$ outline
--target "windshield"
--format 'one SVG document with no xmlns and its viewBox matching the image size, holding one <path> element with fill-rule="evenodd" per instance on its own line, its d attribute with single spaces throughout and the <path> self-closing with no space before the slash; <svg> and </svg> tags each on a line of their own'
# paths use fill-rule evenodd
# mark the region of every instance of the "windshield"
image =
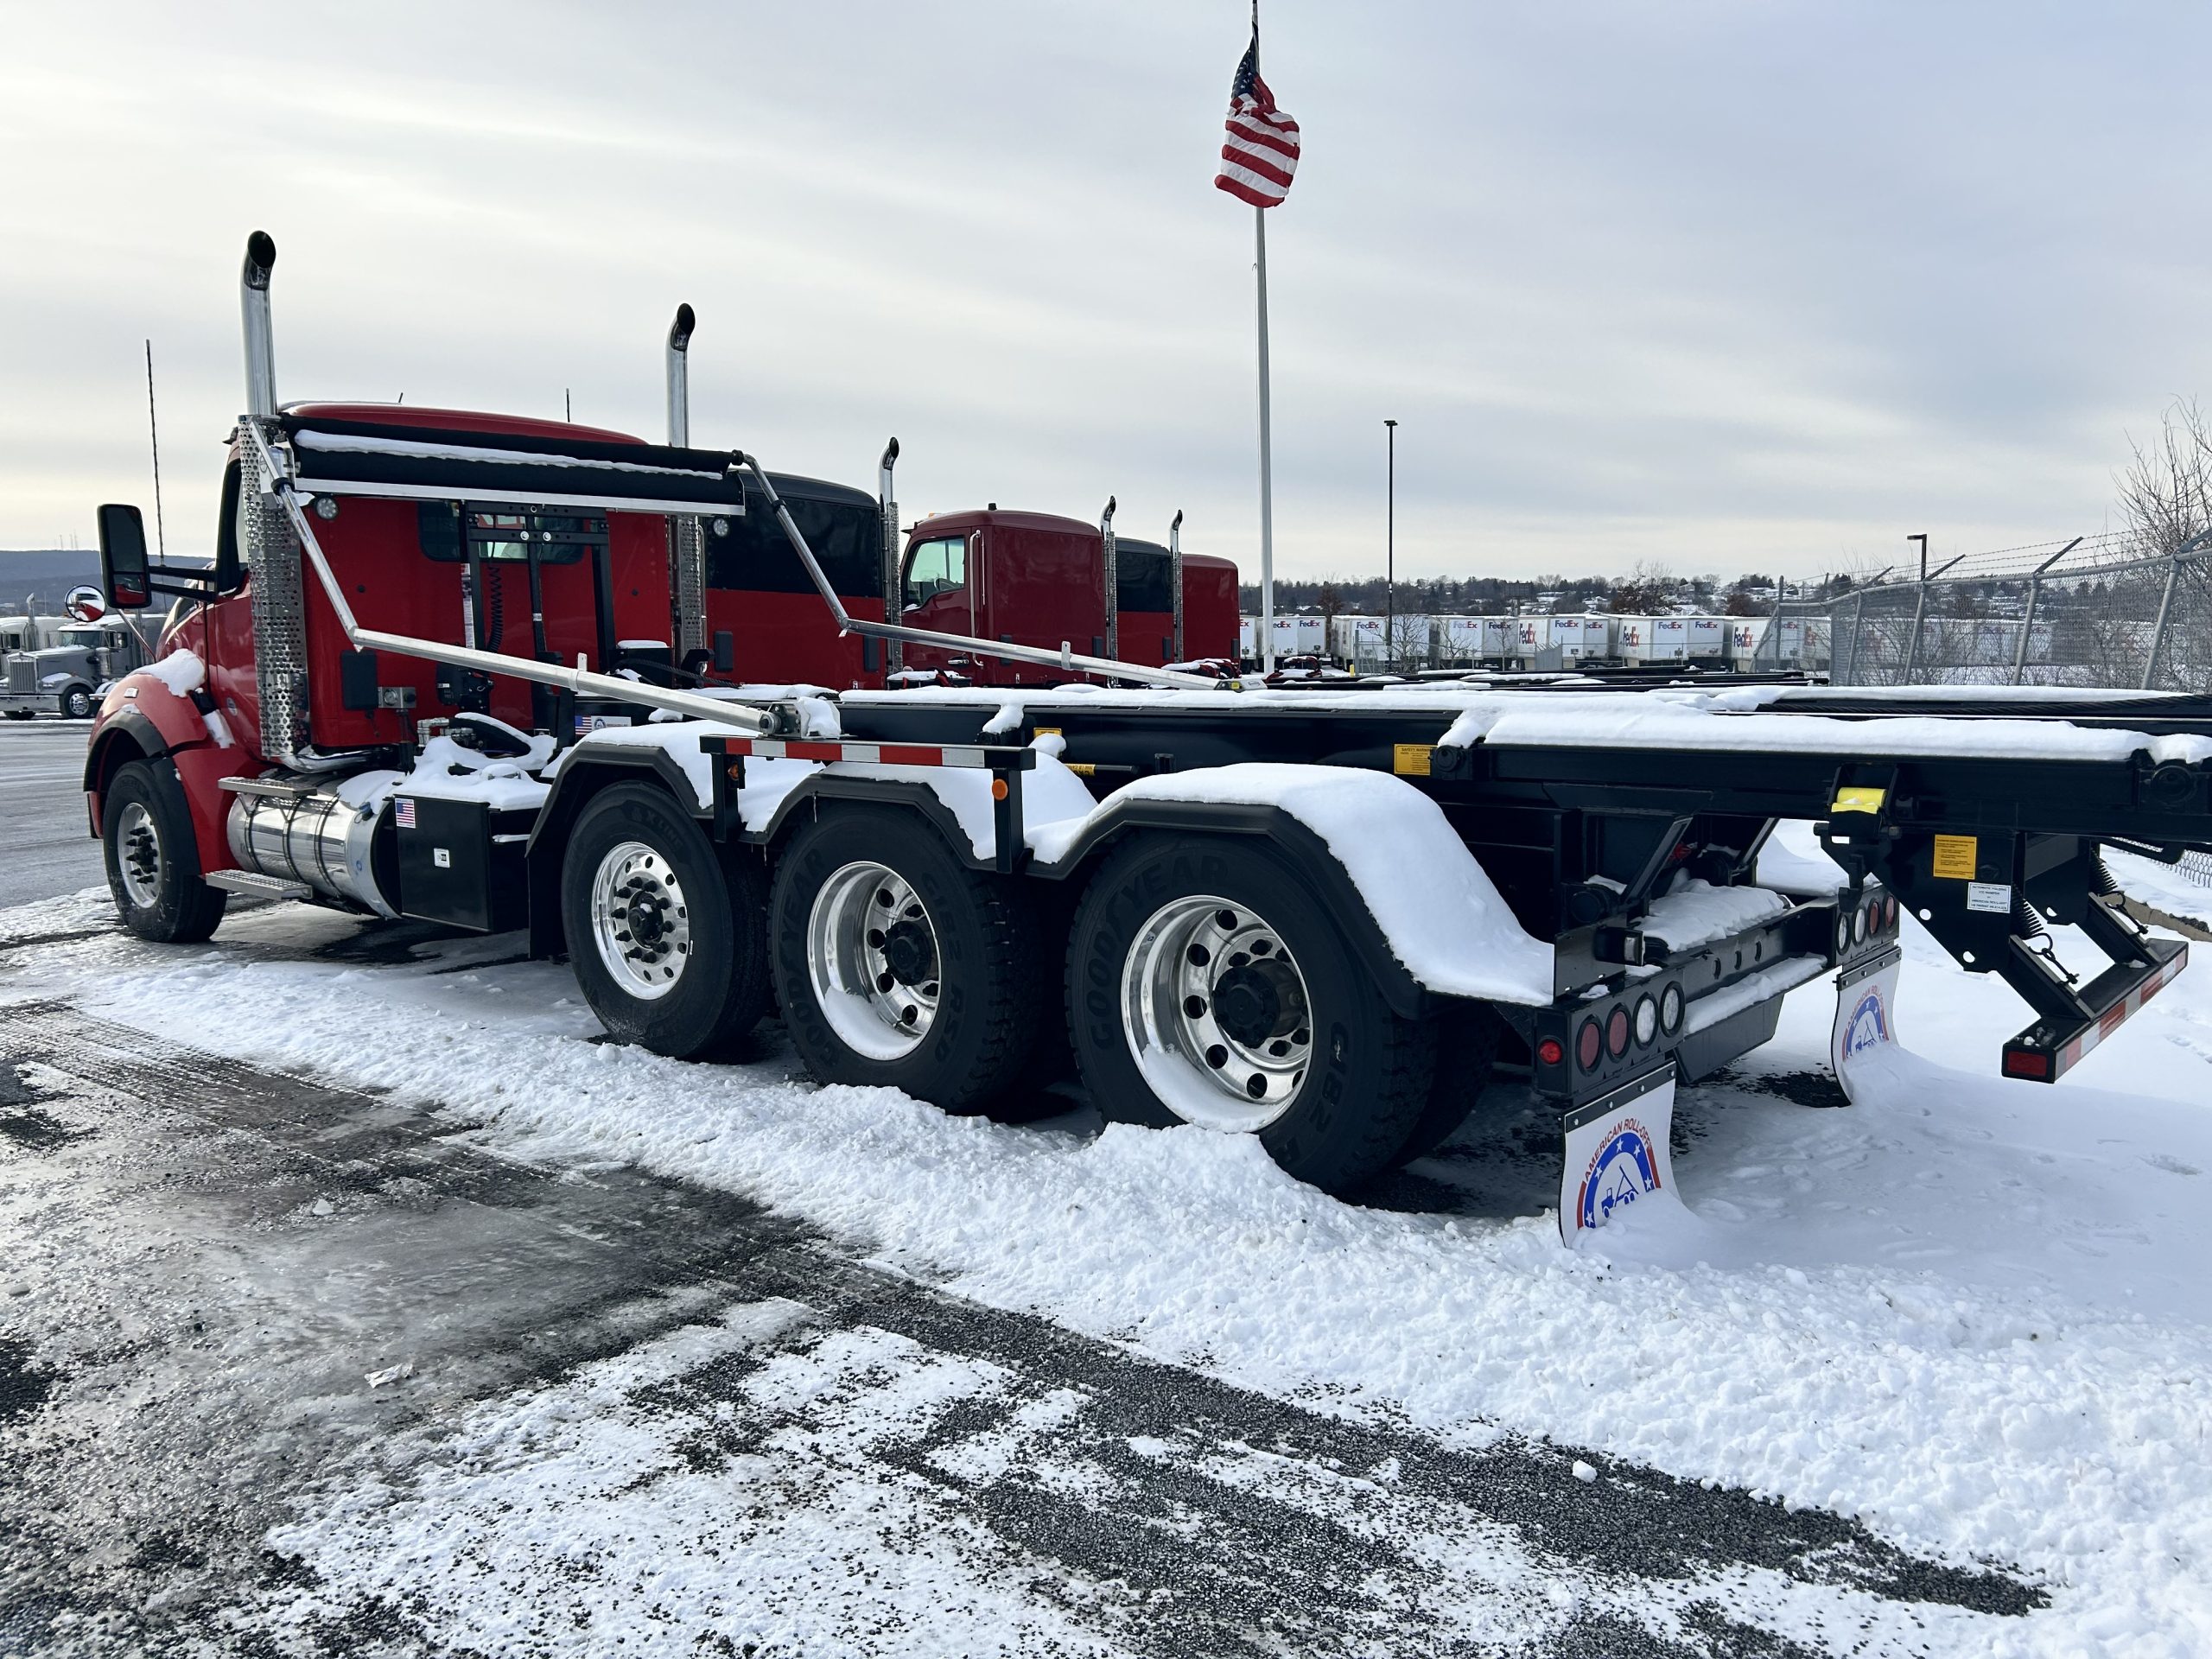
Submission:
<svg viewBox="0 0 2212 1659">
<path fill-rule="evenodd" d="M 102 631 L 96 628 L 74 628 L 62 630 L 58 637 L 64 645 L 93 649 L 101 648 L 105 643 L 105 638 Z"/>
</svg>

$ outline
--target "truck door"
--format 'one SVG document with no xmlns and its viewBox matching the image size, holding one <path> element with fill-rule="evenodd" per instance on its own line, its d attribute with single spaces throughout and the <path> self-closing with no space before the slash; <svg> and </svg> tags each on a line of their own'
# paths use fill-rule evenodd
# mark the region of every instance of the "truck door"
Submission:
<svg viewBox="0 0 2212 1659">
<path fill-rule="evenodd" d="M 924 535 L 909 545 L 902 578 L 903 620 L 907 626 L 972 637 L 987 637 L 979 593 L 985 531 L 973 530 Z M 979 683 L 995 683 L 1001 664 L 971 660 L 966 652 L 943 647 L 910 644 L 904 652 L 908 668 L 927 671 L 950 668 Z"/>
</svg>

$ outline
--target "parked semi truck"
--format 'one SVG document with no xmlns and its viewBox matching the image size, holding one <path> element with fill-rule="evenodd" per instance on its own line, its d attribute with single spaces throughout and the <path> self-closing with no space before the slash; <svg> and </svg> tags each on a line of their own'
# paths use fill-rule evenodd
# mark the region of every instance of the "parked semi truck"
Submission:
<svg viewBox="0 0 2212 1659">
<path fill-rule="evenodd" d="M 777 1004 L 798 1056 L 822 1081 L 894 1086 L 956 1113 L 991 1108 L 1071 1066 L 1108 1118 L 1252 1135 L 1294 1175 L 1340 1191 L 1438 1144 L 1506 1072 L 1559 1112 L 1562 1136 L 1647 1122 L 1651 1103 L 1770 1038 L 1789 988 L 1839 974 L 1838 1065 L 1892 1033 L 1899 918 L 1909 908 L 1969 971 L 1999 973 L 2031 1005 L 2031 1022 L 2000 1048 L 2006 1075 L 2054 1081 L 2183 967 L 2185 946 L 2145 936 L 2118 906 L 2100 849 L 2212 848 L 2212 711 L 2201 698 L 1963 694 L 1872 699 L 1786 687 L 1758 702 L 1580 687 L 1507 691 L 1456 683 L 1349 693 L 1279 691 L 965 632 L 927 608 L 877 620 L 844 606 L 795 508 L 751 453 L 641 442 L 510 417 L 278 403 L 267 302 L 275 247 L 257 234 L 245 264 L 246 408 L 232 432 L 217 560 L 205 574 L 149 568 L 136 508 L 100 509 L 104 582 L 118 608 L 175 598 L 157 661 L 114 684 L 100 706 L 84 781 L 121 918 L 151 940 L 204 939 L 238 893 L 526 935 L 533 955 L 567 957 L 585 998 L 613 1037 L 675 1056 L 712 1056 Z M 683 542 L 722 520 L 773 521 L 836 627 L 851 637 L 1122 683 L 845 692 L 671 683 L 658 625 L 682 606 Z M 1815 822 L 1829 859 L 1783 868 L 1770 837 L 1784 819 Z M 2050 927 L 2103 962 L 2093 976 L 2056 959 Z"/>
<path fill-rule="evenodd" d="M 29 720 L 43 712 L 73 719 L 92 717 L 101 690 L 109 682 L 143 664 L 148 656 L 140 635 L 126 617 L 104 614 L 92 590 L 86 587 L 71 594 L 67 615 L 58 619 L 26 617 L 16 633 L 26 642 L 0 655 L 0 713 L 13 720 Z"/>
</svg>

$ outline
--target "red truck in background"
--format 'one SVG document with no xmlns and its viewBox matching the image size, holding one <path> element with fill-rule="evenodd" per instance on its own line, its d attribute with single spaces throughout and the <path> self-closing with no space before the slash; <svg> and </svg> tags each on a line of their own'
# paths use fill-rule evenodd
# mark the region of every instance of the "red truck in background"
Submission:
<svg viewBox="0 0 2212 1659">
<path fill-rule="evenodd" d="M 903 620 L 914 626 L 1053 650 L 1066 643 L 1078 652 L 1137 664 L 1160 664 L 1176 661 L 1171 550 L 1160 544 L 1116 537 L 1116 613 L 1110 625 L 1105 601 L 1105 532 L 1101 526 L 1054 515 L 994 506 L 935 515 L 911 527 L 902 564 Z M 1239 642 L 1236 567 L 1228 560 L 1186 553 L 1182 556 L 1185 638 L 1180 660 L 1236 658 Z M 983 661 L 948 648 L 910 645 L 904 655 L 909 670 L 952 670 L 981 684 L 1039 684 L 1069 677 L 1033 663 Z"/>
</svg>

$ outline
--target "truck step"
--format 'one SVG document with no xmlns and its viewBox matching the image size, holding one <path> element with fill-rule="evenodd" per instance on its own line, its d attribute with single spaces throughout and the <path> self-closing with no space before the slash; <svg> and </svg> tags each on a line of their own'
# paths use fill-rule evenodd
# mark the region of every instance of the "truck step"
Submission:
<svg viewBox="0 0 2212 1659">
<path fill-rule="evenodd" d="M 306 899 L 313 897 L 313 889 L 304 884 L 238 869 L 226 869 L 209 873 L 205 878 L 208 885 L 224 892 L 273 899 Z"/>
<path fill-rule="evenodd" d="M 225 791 L 240 795 L 259 797 L 299 798 L 313 793 L 318 785 L 310 779 L 268 776 L 255 778 L 232 776 L 219 780 L 219 786 Z"/>
</svg>

